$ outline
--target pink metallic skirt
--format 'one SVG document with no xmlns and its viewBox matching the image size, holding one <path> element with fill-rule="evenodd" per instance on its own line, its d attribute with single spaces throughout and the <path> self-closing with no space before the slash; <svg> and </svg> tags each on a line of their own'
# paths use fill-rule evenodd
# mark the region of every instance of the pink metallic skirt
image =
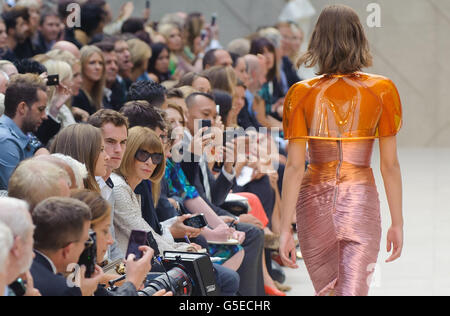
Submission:
<svg viewBox="0 0 450 316">
<path fill-rule="evenodd" d="M 326 295 L 333 293 L 338 296 L 364 296 L 368 294 L 371 276 L 379 253 L 381 234 L 380 208 L 378 194 L 370 164 L 374 140 L 344 141 L 310 140 L 309 145 L 310 164 L 303 181 L 297 205 L 297 223 L 299 240 L 302 254 L 317 295 Z"/>
</svg>

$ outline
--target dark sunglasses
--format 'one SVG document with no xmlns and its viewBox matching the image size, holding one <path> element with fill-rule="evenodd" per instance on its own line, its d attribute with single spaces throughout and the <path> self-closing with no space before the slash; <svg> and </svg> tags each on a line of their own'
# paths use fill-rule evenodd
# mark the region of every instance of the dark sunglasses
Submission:
<svg viewBox="0 0 450 316">
<path fill-rule="evenodd" d="M 138 161 L 146 163 L 150 157 L 151 158 L 153 164 L 157 165 L 161 163 L 163 159 L 163 154 L 159 153 L 152 153 L 152 154 L 144 150 L 138 150 L 135 155 L 135 157 Z"/>
</svg>

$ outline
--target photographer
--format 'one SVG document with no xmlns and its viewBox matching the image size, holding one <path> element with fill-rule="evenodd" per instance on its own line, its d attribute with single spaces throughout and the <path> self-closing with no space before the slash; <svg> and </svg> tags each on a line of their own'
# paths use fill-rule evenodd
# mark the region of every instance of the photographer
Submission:
<svg viewBox="0 0 450 316">
<path fill-rule="evenodd" d="M 72 191 L 72 197 L 85 203 L 90 207 L 92 216 L 91 223 L 91 229 L 96 233 L 97 263 L 100 265 L 107 252 L 108 247 L 114 243 L 110 232 L 111 212 L 111 205 L 96 192 L 86 190 Z M 107 291 L 103 286 L 99 286 L 93 296 L 137 296 L 137 292 L 141 287 L 151 269 L 151 260 L 154 253 L 153 249 L 143 245 L 140 249 L 144 254 L 140 260 L 134 262 L 134 255 L 132 254 L 126 259 L 126 276 L 125 283 L 114 292 Z M 158 293 L 164 295 L 165 290 Z"/>
<path fill-rule="evenodd" d="M 100 267 L 96 266 L 95 272 L 91 278 L 85 278 L 86 267 L 82 265 L 81 269 L 73 269 L 79 267 L 76 264 L 85 248 L 85 244 L 89 239 L 89 233 L 91 214 L 89 207 L 84 203 L 75 199 L 54 197 L 39 203 L 34 210 L 32 216 L 35 227 L 34 237 L 35 241 L 35 257 L 31 269 L 35 284 L 43 296 L 92 296 L 104 275 Z M 61 274 L 69 274 L 68 279 L 64 278 Z M 73 283 L 73 277 L 80 281 Z"/>
</svg>

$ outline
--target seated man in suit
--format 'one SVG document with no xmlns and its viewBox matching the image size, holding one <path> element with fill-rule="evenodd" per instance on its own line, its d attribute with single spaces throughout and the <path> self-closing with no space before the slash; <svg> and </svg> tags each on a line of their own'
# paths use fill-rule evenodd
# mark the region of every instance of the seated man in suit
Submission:
<svg viewBox="0 0 450 316">
<path fill-rule="evenodd" d="M 190 130 L 185 132 L 185 137 L 183 141 L 183 160 L 181 164 L 183 170 L 190 183 L 195 186 L 202 199 L 220 216 L 227 216 L 233 218 L 234 216 L 219 207 L 224 203 L 226 197 L 231 190 L 235 181 L 235 171 L 232 163 L 225 162 L 224 165 L 217 178 L 214 177 L 209 169 L 205 158 L 193 157 L 188 157 L 195 151 L 196 145 L 193 151 L 189 144 L 195 133 L 195 121 L 204 119 L 213 121 L 217 115 L 215 99 L 210 95 L 201 93 L 193 93 L 186 100 L 189 113 L 187 127 Z M 257 296 L 264 295 L 264 287 L 262 267 L 262 256 L 264 240 L 264 234 L 262 230 L 251 224 L 240 221 L 236 226 L 237 231 L 244 232 L 246 237 L 242 245 L 245 251 L 245 255 L 244 260 L 238 271 L 241 278 L 239 293 L 244 296 Z M 187 147 L 188 151 L 184 151 Z"/>
<path fill-rule="evenodd" d="M 77 268 L 76 264 L 85 247 L 85 243 L 89 238 L 89 232 L 91 217 L 91 212 L 88 206 L 83 202 L 69 198 L 54 197 L 41 202 L 35 209 L 32 215 L 33 221 L 36 227 L 34 236 L 35 240 L 35 257 L 31 269 L 35 287 L 40 291 L 43 296 L 93 296 L 103 275 L 98 265 L 92 278 L 88 279 L 84 277 L 86 267 Z M 61 275 L 65 273 L 72 273 L 67 279 Z M 73 276 L 80 281 L 77 286 L 73 280 Z M 75 275 L 71 272 L 75 269 L 75 273 L 82 273 L 79 275 Z"/>
</svg>

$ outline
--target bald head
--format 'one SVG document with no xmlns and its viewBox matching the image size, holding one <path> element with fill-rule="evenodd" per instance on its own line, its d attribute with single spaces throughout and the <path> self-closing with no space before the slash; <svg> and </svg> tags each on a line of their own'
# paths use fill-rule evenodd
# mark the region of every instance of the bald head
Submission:
<svg viewBox="0 0 450 316">
<path fill-rule="evenodd" d="M 244 57 L 247 64 L 248 69 L 248 73 L 250 77 L 250 81 L 249 88 L 250 91 L 255 92 L 259 90 L 266 81 L 267 70 L 265 58 L 262 54 L 256 55 L 249 54 Z"/>
<path fill-rule="evenodd" d="M 60 42 L 56 42 L 53 46 L 52 49 L 59 49 L 63 51 L 67 51 L 71 53 L 76 59 L 80 59 L 81 57 L 80 51 L 77 46 L 70 42 L 66 41 L 58 41 Z"/>
</svg>

